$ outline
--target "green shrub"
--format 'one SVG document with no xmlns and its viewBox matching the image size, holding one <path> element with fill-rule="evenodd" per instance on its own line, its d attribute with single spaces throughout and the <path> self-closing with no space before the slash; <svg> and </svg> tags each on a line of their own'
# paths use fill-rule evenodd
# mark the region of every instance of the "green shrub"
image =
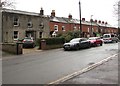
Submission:
<svg viewBox="0 0 120 86">
<path fill-rule="evenodd" d="M 64 39 L 65 38 L 61 38 L 55 37 L 57 38 L 43 38 L 37 39 L 36 44 L 39 45 L 41 44 L 41 40 L 46 40 L 46 44 L 49 45 L 62 44 L 65 42 Z"/>
<path fill-rule="evenodd" d="M 56 36 L 58 37 L 66 39 L 65 40 L 65 42 L 69 42 L 70 40 L 74 38 L 78 38 L 80 35 L 80 31 L 70 31 L 62 34 L 61 33 Z"/>
</svg>

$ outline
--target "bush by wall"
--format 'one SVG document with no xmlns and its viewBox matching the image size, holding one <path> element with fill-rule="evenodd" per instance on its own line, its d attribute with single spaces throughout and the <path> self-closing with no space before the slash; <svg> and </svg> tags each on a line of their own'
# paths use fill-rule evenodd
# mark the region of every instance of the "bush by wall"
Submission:
<svg viewBox="0 0 120 86">
<path fill-rule="evenodd" d="M 57 47 L 55 46 L 58 45 L 56 46 L 63 45 L 65 41 L 64 38 L 60 38 L 57 37 L 53 38 L 43 38 L 37 39 L 36 44 L 37 45 L 38 45 L 41 50 L 41 40 L 45 40 L 46 42 L 46 46 L 47 48 L 49 44 L 49 49 L 51 45 L 52 47 L 51 46 L 52 49 Z"/>
</svg>

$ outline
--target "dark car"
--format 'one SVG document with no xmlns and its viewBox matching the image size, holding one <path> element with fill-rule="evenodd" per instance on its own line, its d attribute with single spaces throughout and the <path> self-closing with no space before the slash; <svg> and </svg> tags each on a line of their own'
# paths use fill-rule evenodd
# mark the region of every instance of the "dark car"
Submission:
<svg viewBox="0 0 120 86">
<path fill-rule="evenodd" d="M 69 42 L 64 44 L 63 46 L 64 50 L 76 50 L 84 48 L 89 48 L 90 46 L 90 41 L 89 41 L 85 38 L 75 38 L 73 39 Z"/>
<path fill-rule="evenodd" d="M 99 37 L 91 37 L 87 40 L 89 40 L 91 44 L 91 46 L 95 46 L 99 45 L 102 46 L 103 42 L 101 38 Z"/>
<path fill-rule="evenodd" d="M 30 47 L 34 48 L 35 47 L 35 43 L 32 37 L 25 37 L 23 40 L 23 48 Z"/>
</svg>

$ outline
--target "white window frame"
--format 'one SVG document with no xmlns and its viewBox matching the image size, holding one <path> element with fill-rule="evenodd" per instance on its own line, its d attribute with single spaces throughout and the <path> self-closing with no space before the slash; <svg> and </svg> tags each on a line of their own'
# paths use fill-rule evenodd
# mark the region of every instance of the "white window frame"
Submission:
<svg viewBox="0 0 120 86">
<path fill-rule="evenodd" d="M 65 26 L 62 26 L 62 31 L 66 31 L 65 28 Z"/>
<path fill-rule="evenodd" d="M 92 32 L 94 32 L 94 28 L 92 28 Z"/>
<path fill-rule="evenodd" d="M 56 31 L 57 33 L 58 29 L 58 25 L 54 25 L 54 31 Z"/>
<path fill-rule="evenodd" d="M 74 29 L 75 32 L 77 29 L 77 27 L 76 26 L 73 27 Z"/>
<path fill-rule="evenodd" d="M 18 17 L 14 17 L 13 22 L 14 26 L 19 26 L 20 25 L 19 22 L 19 18 Z M 15 25 L 15 23 L 16 23 L 16 24 Z"/>
<path fill-rule="evenodd" d="M 88 32 L 90 32 L 90 28 L 88 28 Z"/>
<path fill-rule="evenodd" d="M 13 34 L 13 38 L 14 40 L 18 40 L 19 36 L 19 32 L 18 31 L 14 31 Z M 17 32 L 17 34 L 14 33 Z M 15 38 L 15 36 L 16 36 L 16 37 Z"/>
</svg>

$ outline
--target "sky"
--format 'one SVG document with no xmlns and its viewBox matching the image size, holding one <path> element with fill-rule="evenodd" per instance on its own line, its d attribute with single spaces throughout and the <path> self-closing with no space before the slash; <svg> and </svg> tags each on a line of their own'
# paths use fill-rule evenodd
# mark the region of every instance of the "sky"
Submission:
<svg viewBox="0 0 120 86">
<path fill-rule="evenodd" d="M 16 10 L 21 10 L 30 12 L 34 12 L 39 13 L 41 8 L 41 6 L 44 10 L 44 14 L 46 15 L 50 15 L 52 10 L 55 10 L 56 16 L 59 17 L 68 17 L 69 14 L 72 14 L 72 17 L 76 19 L 79 19 L 79 0 L 15 0 L 16 5 L 15 3 Z M 115 14 L 114 13 L 114 9 L 113 5 L 119 0 L 80 0 L 81 4 L 81 17 L 87 19 L 85 20 L 89 21 L 91 17 L 91 15 L 93 15 L 92 18 L 93 20 L 97 19 L 95 20 L 100 20 L 106 22 L 107 22 L 113 26 L 117 26 L 118 24 L 117 18 Z"/>
</svg>

